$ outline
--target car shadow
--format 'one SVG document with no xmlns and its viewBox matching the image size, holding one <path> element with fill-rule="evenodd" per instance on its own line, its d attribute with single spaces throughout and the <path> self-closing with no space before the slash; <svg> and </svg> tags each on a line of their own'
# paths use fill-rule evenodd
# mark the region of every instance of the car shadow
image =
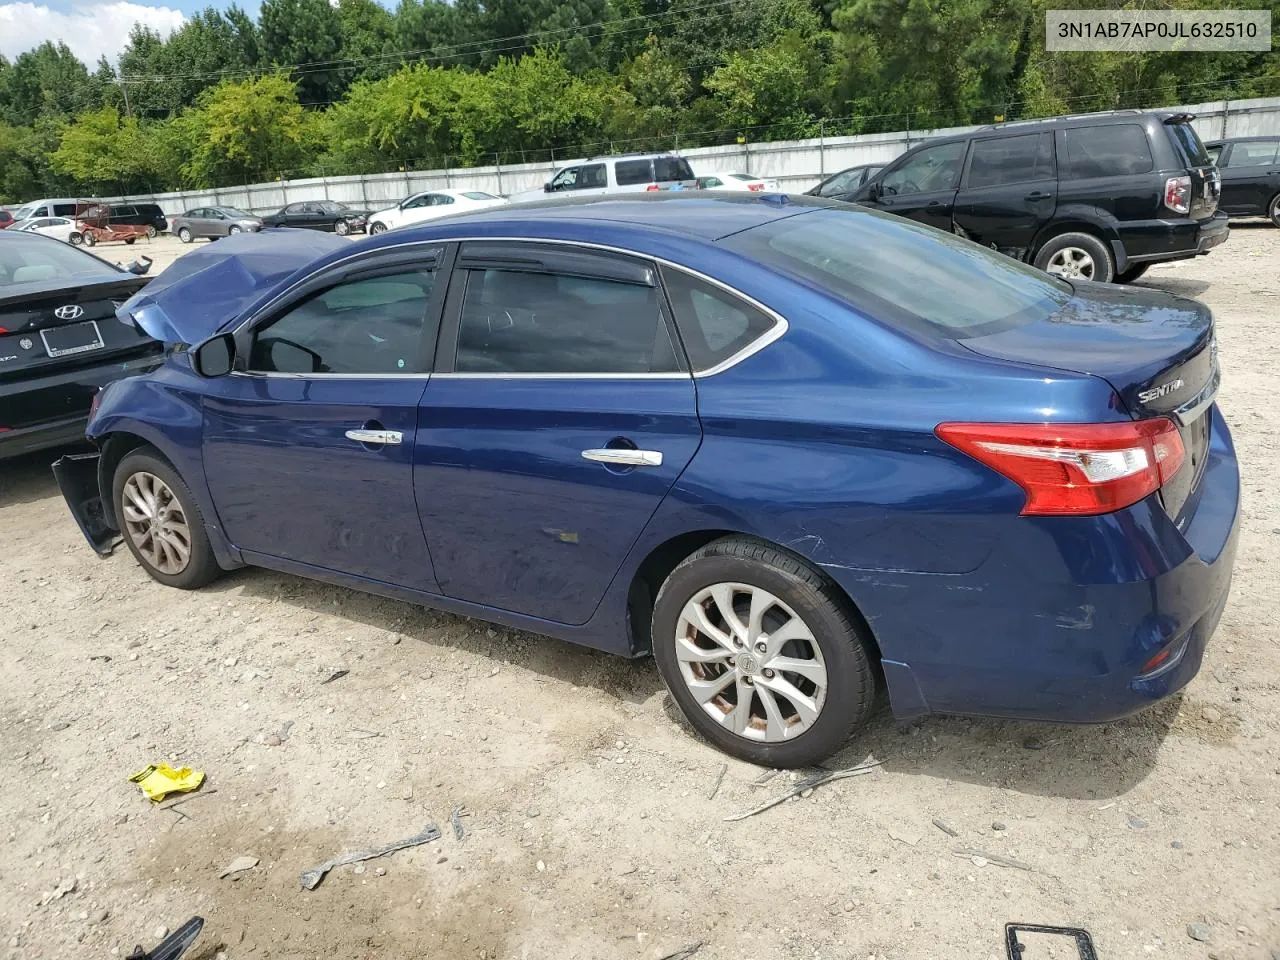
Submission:
<svg viewBox="0 0 1280 960">
<path fill-rule="evenodd" d="M 59 495 L 58 487 L 51 468 L 52 463 L 64 454 L 89 452 L 93 449 L 87 443 L 59 449 L 44 450 L 0 461 L 0 508 L 42 500 Z"/>
<path fill-rule="evenodd" d="M 592 687 L 608 695 L 633 704 L 644 703 L 664 688 L 651 660 L 631 660 L 553 638 L 363 592 L 264 569 L 246 568 L 222 576 L 204 591 L 240 590 L 243 595 L 263 600 L 276 600 L 317 615 L 334 615 L 436 648 L 455 650 L 506 663 L 573 686 Z"/>
<path fill-rule="evenodd" d="M 1231 230 L 1245 230 L 1274 229 L 1275 226 L 1268 217 L 1260 215 L 1258 217 L 1249 219 L 1242 219 L 1230 218 L 1229 225 Z"/>
<path fill-rule="evenodd" d="M 1179 712 L 1180 695 L 1136 716 L 1101 725 L 1064 725 L 995 719 L 931 716 L 907 721 L 895 720 L 883 695 L 874 716 L 843 750 L 822 765 L 829 770 L 854 765 L 870 754 L 882 760 L 886 772 L 995 787 L 1035 796 L 1103 801 L 1126 793 L 1147 776 Z M 593 688 L 619 700 L 640 705 L 660 695 L 665 716 L 688 736 L 700 740 L 664 687 L 652 658 L 630 660 L 552 638 L 268 570 L 249 568 L 226 574 L 205 591 L 238 592 L 247 597 L 281 602 L 317 616 L 333 615 L 435 648 L 456 650 L 518 667 L 570 685 Z M 708 763 L 718 762 L 715 748 L 706 743 Z"/>
<path fill-rule="evenodd" d="M 1168 276 L 1152 276 L 1148 275 L 1138 279 L 1132 285 L 1136 287 L 1159 290 L 1182 297 L 1195 298 L 1211 287 L 1211 283 L 1203 280 L 1188 278 Z"/>
</svg>

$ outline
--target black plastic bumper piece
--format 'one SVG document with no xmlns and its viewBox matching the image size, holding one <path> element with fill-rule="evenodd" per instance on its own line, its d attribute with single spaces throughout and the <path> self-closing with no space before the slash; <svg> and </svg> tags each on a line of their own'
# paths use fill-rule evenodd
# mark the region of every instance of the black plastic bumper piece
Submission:
<svg viewBox="0 0 1280 960">
<path fill-rule="evenodd" d="M 53 473 L 70 510 L 85 537 L 96 552 L 102 557 L 111 556 L 120 534 L 107 520 L 98 478 L 99 453 L 64 455 L 52 465 Z"/>
</svg>

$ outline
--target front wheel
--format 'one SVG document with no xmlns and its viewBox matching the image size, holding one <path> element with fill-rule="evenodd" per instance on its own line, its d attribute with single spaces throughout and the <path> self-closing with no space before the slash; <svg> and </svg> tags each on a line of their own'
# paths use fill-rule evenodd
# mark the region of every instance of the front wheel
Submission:
<svg viewBox="0 0 1280 960">
<path fill-rule="evenodd" d="M 153 225 L 148 225 L 146 232 L 148 239 L 153 239 L 157 236 L 158 232 L 157 228 Z"/>
<path fill-rule="evenodd" d="M 190 492 L 174 469 L 151 448 L 143 447 L 128 453 L 117 467 L 113 482 L 113 501 L 121 534 L 134 557 L 152 578 L 165 585 L 191 590 L 211 582 L 220 572 L 199 511 Z"/>
<path fill-rule="evenodd" d="M 652 623 L 653 652 L 660 672 L 674 700 L 696 730 L 727 753 L 759 765 L 794 769 L 815 764 L 839 750 L 871 713 L 876 691 L 868 635 L 835 587 L 802 560 L 757 540 L 735 537 L 718 540 L 695 552 L 672 572 L 658 593 Z"/>
<path fill-rule="evenodd" d="M 369 226 L 369 231 L 370 235 L 378 235 L 387 232 L 388 228 L 383 222 L 375 222 Z"/>
<path fill-rule="evenodd" d="M 1280 192 L 1276 196 L 1271 199 L 1268 209 L 1268 215 L 1272 222 L 1278 227 L 1280 227 Z"/>
<path fill-rule="evenodd" d="M 238 225 L 233 224 L 229 227 L 228 232 L 229 235 L 236 235 L 242 232 L 242 228 Z"/>
<path fill-rule="evenodd" d="M 137 237 L 128 237 L 123 240 L 126 245 L 133 245 L 136 241 Z"/>
<path fill-rule="evenodd" d="M 82 234 L 78 232 L 72 232 L 68 238 L 69 243 L 74 246 L 79 246 L 84 242 L 84 238 Z"/>
<path fill-rule="evenodd" d="M 1081 233 L 1066 233 L 1050 239 L 1038 252 L 1034 261 L 1035 266 L 1051 274 L 1067 280 L 1085 280 L 1106 283 L 1113 281 L 1115 271 L 1111 255 L 1101 240 L 1091 234 Z"/>
<path fill-rule="evenodd" d="M 347 236 L 351 230 L 350 224 L 344 220 L 340 220 L 335 223 L 335 232 L 341 236 Z"/>
<path fill-rule="evenodd" d="M 85 245 L 92 247 L 97 243 L 97 236 L 92 232 L 86 232 L 83 237 Z"/>
</svg>

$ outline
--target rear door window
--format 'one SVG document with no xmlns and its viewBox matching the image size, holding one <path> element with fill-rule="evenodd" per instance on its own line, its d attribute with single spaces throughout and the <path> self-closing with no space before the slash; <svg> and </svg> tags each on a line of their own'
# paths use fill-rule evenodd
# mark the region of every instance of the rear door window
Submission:
<svg viewBox="0 0 1280 960">
<path fill-rule="evenodd" d="M 687 160 L 681 157 L 657 157 L 653 159 L 654 180 L 659 183 L 689 180 L 695 179 L 693 172 Z"/>
<path fill-rule="evenodd" d="M 53 205 L 50 209 L 51 215 L 74 217 L 76 213 L 78 204 L 74 203 L 59 203 Z"/>
<path fill-rule="evenodd" d="M 584 165 L 580 170 L 578 187 L 582 189 L 591 189 L 608 187 L 606 165 L 604 163 Z"/>
<path fill-rule="evenodd" d="M 975 141 L 970 159 L 966 187 L 976 188 L 1049 179 L 1053 177 L 1052 149 L 1052 134 L 1037 133 L 1027 135 L 1011 136 Z"/>
<path fill-rule="evenodd" d="M 1241 142 L 1234 144 L 1228 157 L 1226 166 L 1233 169 L 1241 167 L 1262 166 L 1268 166 L 1275 163 L 1280 142 L 1253 141 L 1255 142 Z"/>
<path fill-rule="evenodd" d="M 647 159 L 641 160 L 623 160 L 615 162 L 615 174 L 617 185 L 626 186 L 645 184 L 653 181 L 653 174 L 651 161 Z"/>
<path fill-rule="evenodd" d="M 1062 174 L 1065 179 L 1084 179 L 1136 174 L 1153 171 L 1154 165 L 1145 129 L 1139 124 L 1107 124 L 1103 125 L 1066 128 L 1060 131 L 1065 146 L 1066 166 Z"/>
<path fill-rule="evenodd" d="M 501 269 L 468 270 L 459 328 L 455 370 L 464 373 L 631 374 L 678 372 L 680 365 L 656 286 L 609 279 Z"/>
</svg>

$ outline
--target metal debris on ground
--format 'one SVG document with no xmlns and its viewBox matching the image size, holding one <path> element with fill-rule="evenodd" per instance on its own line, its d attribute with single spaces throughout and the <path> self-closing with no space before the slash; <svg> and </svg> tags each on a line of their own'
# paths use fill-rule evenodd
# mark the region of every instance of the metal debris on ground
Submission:
<svg viewBox="0 0 1280 960">
<path fill-rule="evenodd" d="M 455 840 L 461 842 L 465 837 L 466 831 L 461 818 L 466 814 L 462 806 L 454 807 L 450 814 L 450 822 L 454 832 Z"/>
<path fill-rule="evenodd" d="M 792 797 L 834 781 L 846 778 L 870 773 L 883 762 L 869 758 L 855 767 L 832 771 L 823 771 L 800 781 L 790 790 L 752 809 L 724 818 L 726 822 L 736 822 L 760 813 L 779 805 Z"/>
<path fill-rule="evenodd" d="M 922 836 L 919 832 L 890 827 L 887 832 L 891 839 L 914 847 L 918 844 Z"/>
<path fill-rule="evenodd" d="M 66 895 L 75 891 L 77 887 L 77 879 L 73 876 L 64 881 L 60 881 L 55 885 L 55 889 L 50 892 L 46 892 L 40 897 L 39 906 L 44 906 L 53 901 L 62 899 Z"/>
<path fill-rule="evenodd" d="M 767 771 L 749 785 L 752 789 L 756 789 L 765 785 L 781 772 L 778 768 Z"/>
<path fill-rule="evenodd" d="M 699 942 L 689 945 L 674 952 L 664 956 L 659 960 L 687 960 L 700 952 L 703 946 L 703 942 Z"/>
<path fill-rule="evenodd" d="M 718 792 L 727 773 L 728 767 L 728 763 L 723 763 L 715 780 L 712 788 L 708 795 L 708 800 L 714 800 Z"/>
<path fill-rule="evenodd" d="M 419 834 L 391 843 L 379 848 L 343 854 L 301 874 L 300 878 L 303 889 L 315 890 L 328 872 L 336 867 L 378 858 L 400 850 L 424 844 L 440 839 L 441 833 L 436 825 L 428 823 Z"/>
<path fill-rule="evenodd" d="M 380 736 L 380 732 L 359 728 L 355 728 L 349 733 L 349 737 L 355 739 L 368 739 Z"/>
<path fill-rule="evenodd" d="M 321 685 L 325 685 L 347 676 L 350 670 L 342 669 L 334 672 L 324 680 L 321 681 Z"/>
<path fill-rule="evenodd" d="M 171 793 L 197 790 L 204 783 L 205 773 L 186 767 L 175 769 L 167 764 L 152 764 L 127 778 L 132 782 L 137 783 L 144 794 L 153 802 L 159 802 Z"/>
<path fill-rule="evenodd" d="M 259 858 L 250 856 L 240 856 L 235 859 L 219 873 L 219 879 L 224 879 L 228 877 L 234 877 L 241 873 L 252 869 L 260 863 Z"/>
<path fill-rule="evenodd" d="M 954 838 L 959 836 L 957 831 L 944 821 L 938 818 L 934 818 L 931 823 L 941 831 Z"/>
<path fill-rule="evenodd" d="M 140 945 L 135 947 L 135 951 L 127 956 L 126 960 L 177 960 L 184 955 L 198 937 L 204 924 L 203 918 L 197 916 L 190 919 L 174 932 L 165 936 L 159 944 L 149 952 L 144 951 Z"/>
<path fill-rule="evenodd" d="M 1000 866 L 1017 869 L 1029 872 L 1034 872 L 1034 868 L 1029 864 L 996 854 L 970 848 L 960 848 L 955 851 L 955 855 L 974 860 L 982 860 Z"/>
</svg>

